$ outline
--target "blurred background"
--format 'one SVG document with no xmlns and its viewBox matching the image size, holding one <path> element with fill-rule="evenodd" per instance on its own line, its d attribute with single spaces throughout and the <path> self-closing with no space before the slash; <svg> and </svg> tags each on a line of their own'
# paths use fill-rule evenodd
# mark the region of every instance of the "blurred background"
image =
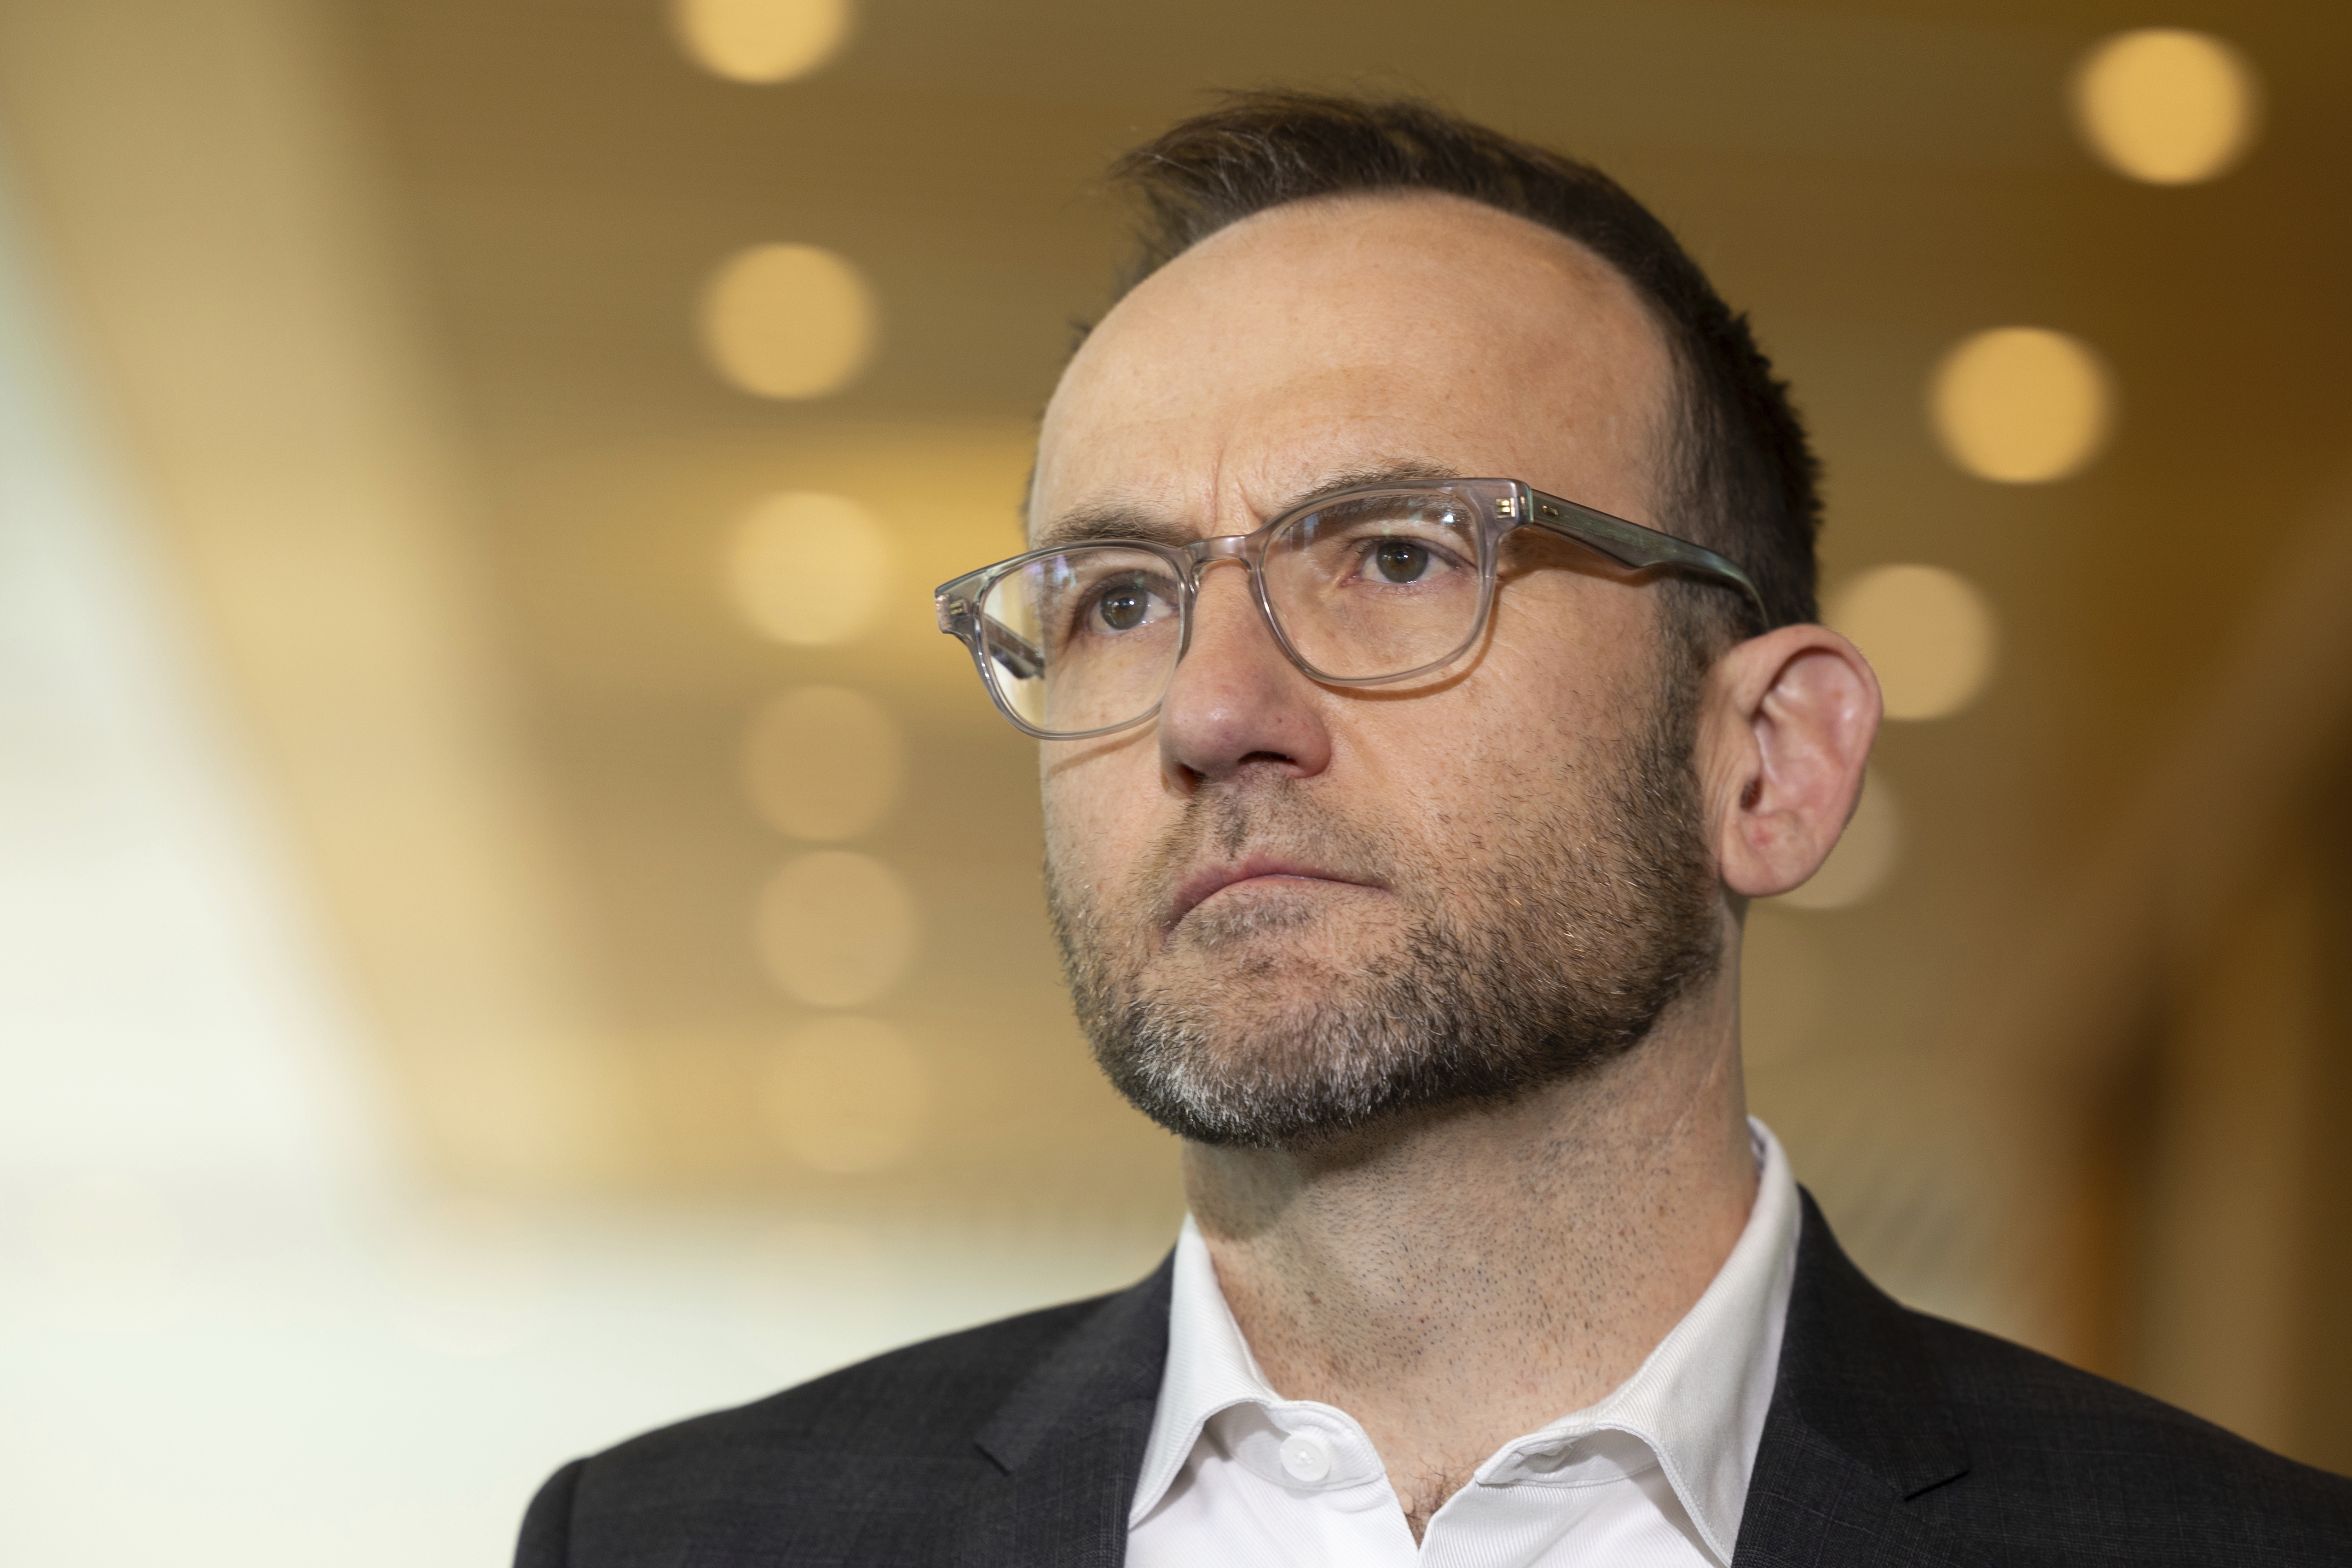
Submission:
<svg viewBox="0 0 2352 1568">
<path fill-rule="evenodd" d="M 1043 919 L 1033 749 L 994 716 L 926 603 L 931 584 L 1013 550 L 1034 417 L 1123 250 L 1103 164 L 1222 87 L 1282 83 L 1416 90 L 1607 167 L 1675 225 L 1793 381 L 1829 468 L 1828 613 L 1878 664 L 1893 716 L 1850 838 L 1812 885 L 1751 913 L 1745 1024 L 1754 1099 L 1861 1263 L 1905 1300 L 2024 1340 L 2318 1464 L 2352 1470 L 2352 837 L 2342 805 L 2352 780 L 2352 10 L 2295 0 L 2138 9 L 2114 0 L 1471 0 L 1444 8 L 1319 0 L 1118 6 L 1028 0 L 0 0 L 0 1557 L 11 1563 L 499 1563 L 531 1485 L 567 1457 L 924 1334 L 1135 1279 L 1181 1217 L 1172 1146 L 1099 1083 L 1068 1016 Z"/>
</svg>

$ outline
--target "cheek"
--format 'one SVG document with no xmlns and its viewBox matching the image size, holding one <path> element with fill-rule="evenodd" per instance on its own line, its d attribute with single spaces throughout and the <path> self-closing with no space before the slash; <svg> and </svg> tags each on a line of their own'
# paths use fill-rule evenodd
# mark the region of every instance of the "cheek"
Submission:
<svg viewBox="0 0 2352 1568">
<path fill-rule="evenodd" d="M 1333 791 L 1332 803 L 1359 828 L 1377 837 L 1387 855 L 1417 877 L 1443 883 L 1468 864 L 1486 864 L 1510 853 L 1532 790 L 1526 773 L 1547 767 L 1552 736 L 1529 730 L 1528 716 L 1471 698 L 1458 689 L 1444 696 L 1372 708 L 1355 732 L 1351 757 L 1343 758 L 1346 789 Z"/>
<path fill-rule="evenodd" d="M 1526 672 L 1526 684 L 1508 703 L 1499 703 L 1482 727 L 1479 745 L 1460 748 L 1457 765 L 1473 769 L 1497 795 L 1556 808 L 1574 805 L 1617 724 L 1588 671 L 1539 666 Z"/>
<path fill-rule="evenodd" d="M 1601 668 L 1598 658 L 1581 658 L 1556 634 L 1498 642 L 1475 679 L 1439 697 L 1377 714 L 1362 732 L 1364 770 L 1381 776 L 1380 791 L 1394 801 L 1414 803 L 1399 830 L 1429 855 L 1500 858 L 1549 824 L 1583 818 L 1616 768 L 1631 695 L 1623 672 Z"/>
<path fill-rule="evenodd" d="M 1511 711 L 1498 721 L 1511 726 L 1532 745 L 1571 753 L 1632 731 L 1654 702 L 1660 674 L 1655 613 L 1646 587 L 1568 572 L 1532 573 L 1515 596 L 1498 595 L 1489 663 L 1495 678 L 1486 697 Z"/>
<path fill-rule="evenodd" d="M 1046 852 L 1059 878 L 1086 885 L 1108 882 L 1115 888 L 1119 879 L 1110 869 L 1135 861 L 1153 826 L 1150 819 L 1154 794 L 1148 779 L 1129 779 L 1136 765 L 1132 759 L 1115 755 L 1066 761 L 1057 767 L 1050 758 L 1041 782 Z"/>
</svg>

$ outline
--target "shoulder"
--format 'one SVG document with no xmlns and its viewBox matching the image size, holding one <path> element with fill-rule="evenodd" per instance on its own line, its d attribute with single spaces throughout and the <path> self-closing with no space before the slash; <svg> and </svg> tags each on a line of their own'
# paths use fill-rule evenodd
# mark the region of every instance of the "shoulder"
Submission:
<svg viewBox="0 0 2352 1568">
<path fill-rule="evenodd" d="M 715 1535 L 786 1548 L 778 1561 L 833 1558 L 856 1543 L 861 1556 L 889 1557 L 873 1550 L 896 1520 L 912 1537 L 991 1468 L 975 1440 L 984 1424 L 1036 1368 L 1115 1296 L 1058 1306 L 902 1348 L 744 1405 L 701 1415 L 638 1436 L 559 1470 L 531 1504 L 517 1560 L 520 1568 L 668 1562 L 679 1541 Z"/>
<path fill-rule="evenodd" d="M 2296 1463 L 2176 1407 L 1997 1337 L 1923 1314 L 1912 1315 L 1971 1459 L 1969 1481 L 1991 1481 L 2017 1502 L 2073 1500 L 2078 1510 L 2105 1502 L 2128 1507 L 2142 1518 L 2164 1518 L 2187 1534 L 2283 1544 L 2304 1538 L 2330 1542 L 2336 1553 L 2352 1552 L 2352 1480 Z"/>
<path fill-rule="evenodd" d="M 908 1346 L 837 1371 L 748 1405 L 696 1417 L 636 1437 L 598 1457 L 614 1472 L 666 1468 L 688 1458 L 740 1452 L 804 1449 L 827 1455 L 870 1454 L 903 1458 L 928 1454 L 969 1451 L 977 1429 L 1046 1353 L 1064 1340 L 1108 1297 L 1049 1308 Z"/>
<path fill-rule="evenodd" d="M 1738 1546 L 1744 1566 L 1853 1562 L 1878 1564 L 2168 1564 L 2178 1568 L 2310 1568 L 2352 1562 L 2352 1481 L 2284 1458 L 2184 1412 L 1999 1338 L 1904 1308 L 1868 1281 L 1845 1256 L 1807 1194 L 1777 1382 L 1756 1459 Z"/>
</svg>

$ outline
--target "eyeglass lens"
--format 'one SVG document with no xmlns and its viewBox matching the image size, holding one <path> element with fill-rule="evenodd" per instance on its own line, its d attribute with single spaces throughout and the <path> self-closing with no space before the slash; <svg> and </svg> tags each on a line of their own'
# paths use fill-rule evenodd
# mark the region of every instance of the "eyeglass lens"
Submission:
<svg viewBox="0 0 2352 1568">
<path fill-rule="evenodd" d="M 1481 526 L 1475 503 L 1442 491 L 1351 496 L 1289 520 L 1268 540 L 1262 568 L 1266 600 L 1281 633 L 1313 675 L 1338 680 L 1372 680 L 1407 674 L 1448 658 L 1475 635 L 1482 598 Z M 1115 544 L 1082 545 L 1028 563 L 994 584 L 980 604 L 983 645 L 1000 692 L 1012 710 L 1034 730 L 1075 735 L 1137 721 L 1160 703 L 1182 648 L 1183 591 L 1174 566 L 1156 552 Z"/>
</svg>

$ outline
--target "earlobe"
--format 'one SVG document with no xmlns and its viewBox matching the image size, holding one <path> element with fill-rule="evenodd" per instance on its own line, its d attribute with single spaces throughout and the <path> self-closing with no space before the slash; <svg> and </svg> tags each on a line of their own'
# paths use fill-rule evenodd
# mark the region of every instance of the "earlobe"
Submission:
<svg viewBox="0 0 2352 1568">
<path fill-rule="evenodd" d="M 1876 677 L 1853 644 L 1823 626 L 1803 625 L 1780 628 L 1729 649 L 1709 672 L 1699 761 L 1721 876 L 1727 889 L 1745 898 L 1761 898 L 1789 891 L 1813 875 L 1833 847 L 1853 808 L 1883 710 Z"/>
</svg>

